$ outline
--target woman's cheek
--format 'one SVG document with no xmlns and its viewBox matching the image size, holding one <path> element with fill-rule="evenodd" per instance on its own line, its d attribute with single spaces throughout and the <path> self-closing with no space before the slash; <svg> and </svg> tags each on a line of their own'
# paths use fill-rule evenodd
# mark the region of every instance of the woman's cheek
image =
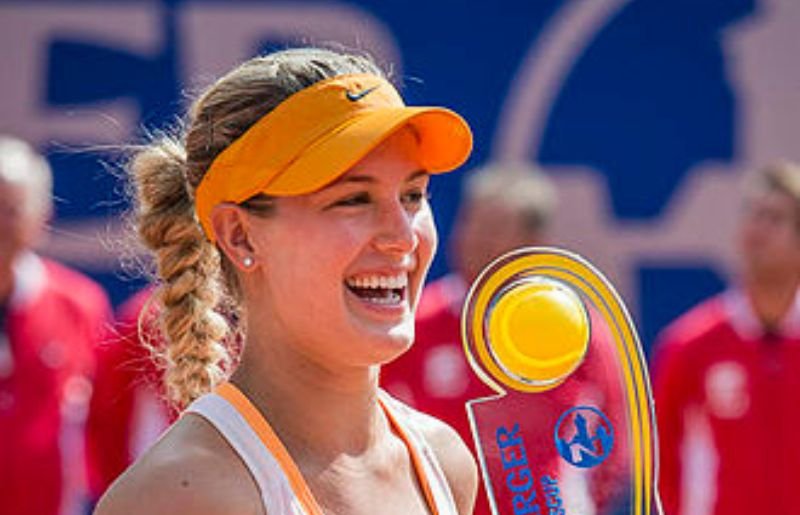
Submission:
<svg viewBox="0 0 800 515">
<path fill-rule="evenodd" d="M 420 235 L 420 247 L 426 247 L 422 250 L 428 254 L 428 262 L 430 262 L 438 247 L 438 232 L 436 228 L 432 213 L 428 207 L 419 215 L 418 226 L 418 232 Z"/>
</svg>

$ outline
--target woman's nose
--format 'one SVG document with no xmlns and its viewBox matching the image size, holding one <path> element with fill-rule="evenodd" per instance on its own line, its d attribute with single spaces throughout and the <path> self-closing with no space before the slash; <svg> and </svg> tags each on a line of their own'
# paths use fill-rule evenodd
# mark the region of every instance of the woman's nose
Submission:
<svg viewBox="0 0 800 515">
<path fill-rule="evenodd" d="M 410 253 L 417 248 L 419 238 L 415 230 L 414 221 L 415 214 L 408 211 L 399 200 L 381 207 L 378 218 L 378 231 L 373 242 L 377 249 L 383 252 L 402 254 Z"/>
</svg>

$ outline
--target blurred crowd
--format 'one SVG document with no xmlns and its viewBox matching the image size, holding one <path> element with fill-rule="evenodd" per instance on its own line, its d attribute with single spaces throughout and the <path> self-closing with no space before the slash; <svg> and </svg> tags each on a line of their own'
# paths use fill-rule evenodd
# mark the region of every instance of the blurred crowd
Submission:
<svg viewBox="0 0 800 515">
<path fill-rule="evenodd" d="M 82 274 L 35 251 L 52 215 L 52 175 L 47 161 L 32 146 L 9 136 L 0 138 L 0 442 L 0 512 L 49 515 L 86 513 L 115 478 L 179 415 L 164 401 L 158 364 L 150 356 L 150 346 L 158 345 L 157 318 L 148 287 L 131 298 L 113 314 L 108 297 L 99 285 Z M 800 278 L 800 166 L 780 161 L 755 172 L 743 192 L 736 244 L 740 258 L 738 274 L 727 291 L 698 305 L 669 326 L 656 341 L 651 368 L 660 443 L 660 491 L 666 515 L 794 513 L 800 497 L 793 485 L 793 471 L 800 463 L 800 447 L 793 435 L 800 422 L 792 407 L 800 400 L 800 303 L 796 294 Z M 460 341 L 460 312 L 469 286 L 488 263 L 510 249 L 552 243 L 548 228 L 558 196 L 542 170 L 523 164 L 494 164 L 469 172 L 448 252 L 452 273 L 429 284 L 418 307 L 416 342 L 411 351 L 383 368 L 382 385 L 398 398 L 451 424 L 470 445 L 473 441 L 464 407 L 465 401 L 493 394 L 470 369 Z M 480 499 L 475 513 L 489 514 L 487 501 Z"/>
</svg>

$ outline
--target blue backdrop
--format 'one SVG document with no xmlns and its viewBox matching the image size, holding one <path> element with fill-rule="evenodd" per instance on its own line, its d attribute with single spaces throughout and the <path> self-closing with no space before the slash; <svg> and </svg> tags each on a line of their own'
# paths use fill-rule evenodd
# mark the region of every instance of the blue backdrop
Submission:
<svg viewBox="0 0 800 515">
<path fill-rule="evenodd" d="M 370 51 L 393 69 L 408 103 L 446 104 L 463 114 L 475 129 L 475 151 L 465 170 L 495 159 L 523 159 L 538 163 L 556 181 L 561 198 L 555 241 L 584 254 L 609 274 L 627 299 L 647 345 L 663 325 L 703 297 L 721 289 L 735 268 L 734 233 L 738 182 L 754 166 L 776 157 L 800 158 L 786 131 L 796 130 L 797 108 L 787 109 L 786 98 L 797 100 L 797 73 L 788 69 L 794 55 L 784 42 L 793 40 L 785 20 L 800 21 L 797 3 L 785 0 L 657 0 L 393 1 L 381 0 L 300 2 L 163 0 L 159 1 L 0 2 L 0 130 L 30 139 L 47 153 L 54 167 L 57 215 L 46 251 L 78 266 L 103 282 L 117 303 L 141 286 L 142 280 L 119 265 L 120 218 L 126 207 L 122 183 L 110 172 L 114 157 L 104 149 L 139 141 L 147 130 L 174 123 L 188 96 L 219 73 L 252 54 L 297 44 L 337 42 Z M 436 180 L 433 203 L 444 240 L 450 230 L 464 174 L 450 174 Z M 434 263 L 433 277 L 448 270 L 444 251 Z"/>
</svg>

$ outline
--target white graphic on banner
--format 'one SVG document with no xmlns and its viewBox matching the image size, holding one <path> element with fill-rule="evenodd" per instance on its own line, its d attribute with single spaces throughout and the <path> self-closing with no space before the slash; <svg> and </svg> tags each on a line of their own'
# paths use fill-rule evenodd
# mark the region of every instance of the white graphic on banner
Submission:
<svg viewBox="0 0 800 515">
<path fill-rule="evenodd" d="M 66 38 L 73 36 L 82 41 L 92 41 L 100 45 L 123 49 L 140 55 L 152 55 L 161 48 L 160 11 L 149 4 L 118 4 L 106 6 L 102 4 L 0 3 L 0 48 L 14 50 L 0 52 L 0 66 L 5 72 L 0 75 L 0 90 L 3 94 L 0 110 L 0 129 L 40 145 L 52 141 L 88 144 L 118 143 L 128 139 L 140 118 L 137 106 L 132 99 L 121 98 L 97 103 L 91 106 L 84 105 L 71 109 L 48 107 L 44 97 L 47 84 L 48 57 L 45 52 L 54 37 Z"/>
<path fill-rule="evenodd" d="M 634 313 L 638 312 L 636 265 L 651 258 L 675 263 L 699 261 L 715 264 L 719 272 L 730 276 L 736 265 L 733 237 L 740 204 L 742 180 L 749 171 L 777 158 L 800 160 L 800 149 L 795 136 L 800 133 L 800 69 L 796 65 L 796 25 L 800 17 L 800 3 L 792 0 L 769 0 L 759 4 L 759 14 L 727 29 L 722 35 L 728 72 L 737 100 L 736 122 L 739 140 L 734 143 L 736 159 L 733 163 L 703 162 L 691 169 L 661 217 L 646 221 L 621 221 L 614 219 L 606 183 L 602 174 L 587 167 L 549 168 L 558 187 L 560 202 L 553 229 L 558 244 L 584 254 L 606 273 L 625 297 Z M 497 160 L 536 160 L 553 103 L 557 98 L 564 81 L 580 54 L 624 6 L 628 0 L 574 0 L 564 5 L 533 45 L 517 74 L 498 126 L 492 157 Z"/>
<path fill-rule="evenodd" d="M 2 48 L 16 50 L 0 52 L 0 68 L 16 72 L 0 74 L 0 130 L 28 140 L 40 146 L 56 142 L 67 149 L 131 143 L 142 115 L 135 99 L 122 97 L 68 108 L 48 106 L 44 95 L 48 82 L 48 46 L 54 38 L 69 39 L 127 52 L 144 57 L 154 57 L 164 50 L 164 7 L 156 3 L 56 4 L 37 5 L 20 1 L 0 5 L 0 44 Z M 176 11 L 181 86 L 192 91 L 209 83 L 211 79 L 258 52 L 263 43 L 341 44 L 351 49 L 369 52 L 378 62 L 390 65 L 395 76 L 402 77 L 401 56 L 391 33 L 379 20 L 357 7 L 332 2 L 302 5 L 283 3 L 264 4 L 221 2 L 217 3 L 187 3 Z M 46 252 L 64 261 L 88 270 L 109 271 L 119 268 L 120 235 L 124 231 L 120 221 L 103 218 L 84 218 L 79 221 L 58 221 L 49 235 Z"/>
</svg>

